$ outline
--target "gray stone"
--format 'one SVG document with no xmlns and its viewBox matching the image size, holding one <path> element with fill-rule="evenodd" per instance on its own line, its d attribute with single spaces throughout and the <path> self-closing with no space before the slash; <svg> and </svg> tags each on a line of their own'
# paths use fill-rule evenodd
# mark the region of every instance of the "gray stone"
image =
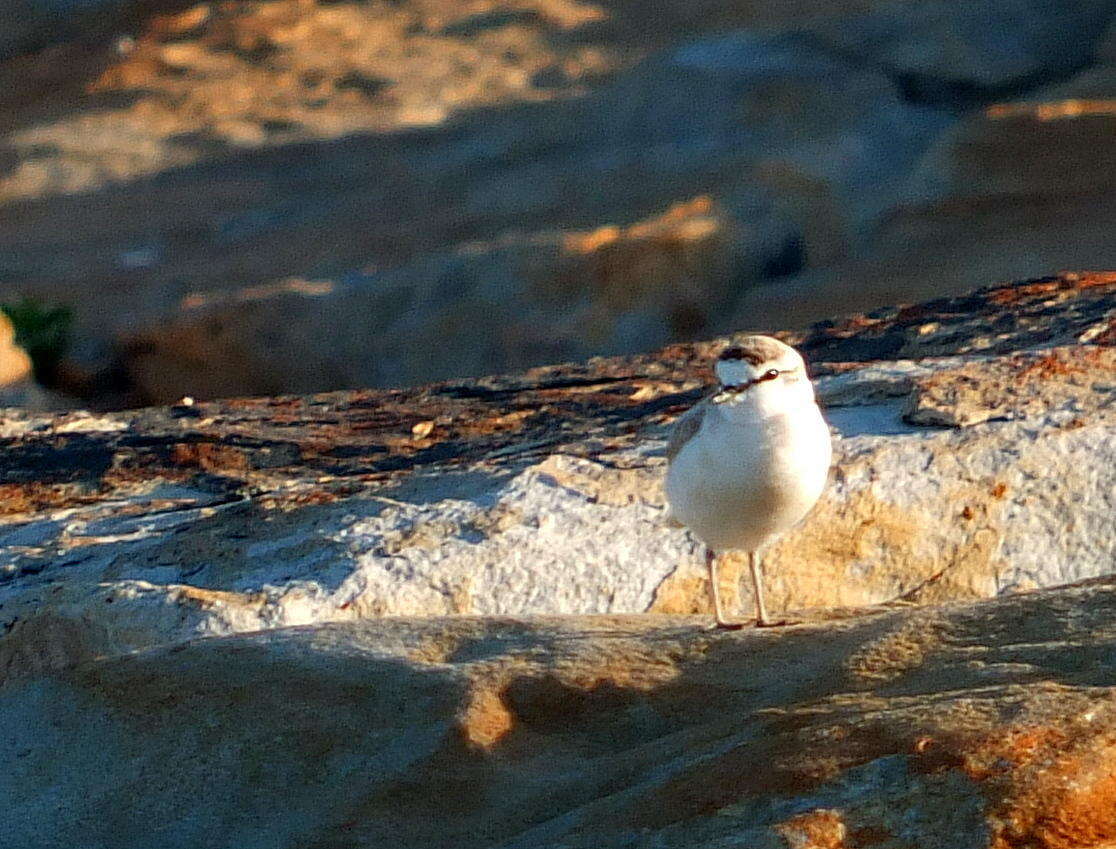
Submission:
<svg viewBox="0 0 1116 849">
<path fill-rule="evenodd" d="M 883 4 L 864 13 L 832 17 L 820 24 L 808 25 L 810 31 L 843 56 L 852 57 L 885 70 L 904 84 L 908 98 L 946 105 L 963 105 L 967 97 L 979 101 L 996 93 L 1061 77 L 1091 62 L 1115 10 L 1106 0 L 1055 0 L 980 0 L 962 4 L 933 0 L 907 4 Z"/>
<path fill-rule="evenodd" d="M 387 615 L 693 613 L 709 609 L 700 549 L 687 532 L 668 521 L 661 489 L 666 432 L 676 415 L 699 397 L 716 342 L 508 377 L 400 391 L 189 405 L 113 416 L 21 417 L 9 423 L 1 532 L 0 617 L 11 637 L 0 641 L 0 668 L 16 676 L 78 656 L 99 656 L 212 635 Z M 786 609 L 981 598 L 1104 575 L 1116 557 L 1116 493 L 1108 472 L 1116 461 L 1112 348 L 1089 344 L 1031 349 L 1079 335 L 1110 307 L 1114 283 L 1102 277 L 1069 276 L 1019 284 L 831 326 L 796 341 L 816 359 L 818 395 L 838 433 L 833 481 L 810 518 L 765 554 L 772 607 Z M 844 363 L 853 342 L 876 344 L 890 333 L 914 350 L 972 349 L 969 331 L 1014 315 L 1013 351 Z M 742 561 L 728 557 L 729 604 L 746 610 L 751 600 L 738 586 Z M 42 648 L 59 629 L 69 635 L 58 648 Z"/>
<path fill-rule="evenodd" d="M 980 603 L 919 610 L 847 609 L 797 627 L 725 634 L 683 617 L 408 618 L 328 624 L 208 639 L 122 656 L 91 659 L 51 674 L 9 682 L 0 689 L 0 790 L 5 800 L 5 838 L 12 847 L 112 846 L 118 849 L 207 846 L 282 849 L 310 846 L 625 847 L 639 841 L 671 849 L 840 846 L 847 834 L 872 835 L 883 846 L 992 849 L 1008 840 L 1051 847 L 1068 835 L 1080 846 L 1113 828 L 1112 809 L 1096 802 L 1110 785 L 1116 591 L 1108 581 Z"/>
</svg>

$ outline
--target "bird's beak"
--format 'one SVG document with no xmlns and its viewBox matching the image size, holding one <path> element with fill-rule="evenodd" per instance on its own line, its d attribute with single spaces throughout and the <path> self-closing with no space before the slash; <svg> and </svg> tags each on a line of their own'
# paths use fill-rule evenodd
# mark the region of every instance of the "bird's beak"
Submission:
<svg viewBox="0 0 1116 849">
<path fill-rule="evenodd" d="M 735 397 L 748 388 L 749 384 L 738 384 L 734 385 L 722 385 L 721 391 L 716 394 L 712 399 L 713 403 L 723 403 Z"/>
</svg>

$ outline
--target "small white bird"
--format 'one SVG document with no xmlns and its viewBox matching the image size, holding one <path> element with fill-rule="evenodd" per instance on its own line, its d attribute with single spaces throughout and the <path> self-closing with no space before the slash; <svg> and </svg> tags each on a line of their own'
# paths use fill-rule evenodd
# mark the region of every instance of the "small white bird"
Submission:
<svg viewBox="0 0 1116 849">
<path fill-rule="evenodd" d="M 743 338 L 722 352 L 714 367 L 721 386 L 719 392 L 694 406 L 677 421 L 669 441 L 666 493 L 672 515 L 686 526 L 707 546 L 705 555 L 718 628 L 739 628 L 743 625 L 726 621 L 721 606 L 716 576 L 717 554 L 731 549 L 747 551 L 755 592 L 757 627 L 783 624 L 768 620 L 763 597 L 759 550 L 802 520 L 817 501 L 826 485 L 832 450 L 829 429 L 820 412 L 802 357 L 791 347 L 775 339 L 757 335 Z"/>
</svg>

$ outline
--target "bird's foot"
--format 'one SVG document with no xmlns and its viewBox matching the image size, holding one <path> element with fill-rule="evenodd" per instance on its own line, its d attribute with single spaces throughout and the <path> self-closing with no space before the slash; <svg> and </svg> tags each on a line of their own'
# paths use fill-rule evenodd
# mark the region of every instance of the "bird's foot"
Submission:
<svg viewBox="0 0 1116 849">
<path fill-rule="evenodd" d="M 741 622 L 736 622 L 717 619 L 712 627 L 712 630 L 729 630 L 733 631 L 738 630 L 742 630 L 745 626 L 745 624 Z"/>
<path fill-rule="evenodd" d="M 770 628 L 790 626 L 800 624 L 802 623 L 797 620 L 781 619 L 777 620 L 759 619 L 755 623 L 755 628 Z"/>
</svg>

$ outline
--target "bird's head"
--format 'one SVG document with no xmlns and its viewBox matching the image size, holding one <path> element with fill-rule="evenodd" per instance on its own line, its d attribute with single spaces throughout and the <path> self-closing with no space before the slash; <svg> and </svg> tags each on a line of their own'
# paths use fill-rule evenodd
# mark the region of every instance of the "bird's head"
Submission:
<svg viewBox="0 0 1116 849">
<path fill-rule="evenodd" d="M 713 401 L 728 408 L 738 408 L 741 414 L 769 415 L 780 412 L 802 403 L 814 403 L 813 388 L 807 376 L 803 359 L 793 348 L 776 339 L 760 335 L 738 338 L 732 345 L 721 352 L 714 366 L 721 387 Z"/>
</svg>

